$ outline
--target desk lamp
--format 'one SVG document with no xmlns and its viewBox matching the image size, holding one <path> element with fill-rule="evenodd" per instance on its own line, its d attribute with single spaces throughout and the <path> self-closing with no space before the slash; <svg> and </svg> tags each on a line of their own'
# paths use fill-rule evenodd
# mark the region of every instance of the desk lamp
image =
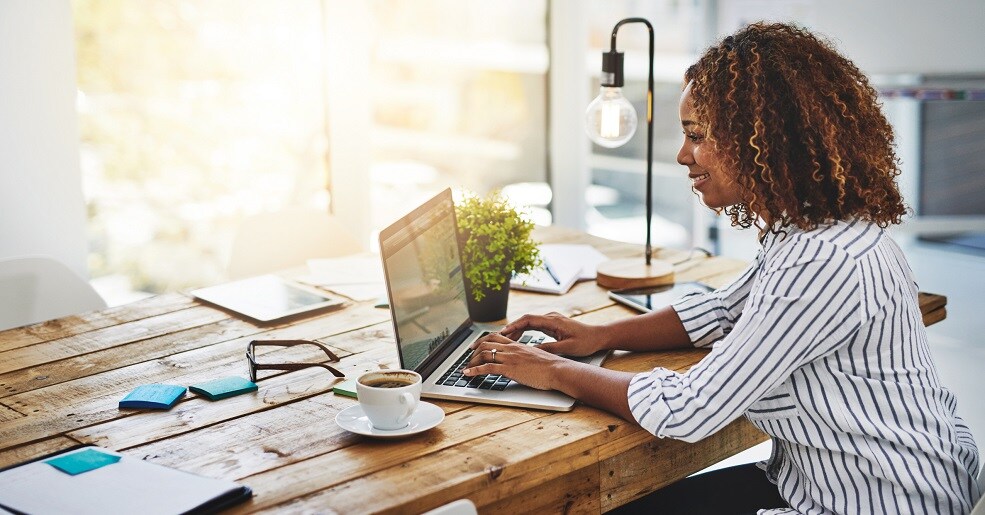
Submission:
<svg viewBox="0 0 985 515">
<path fill-rule="evenodd" d="M 649 71 L 647 97 L 646 197 L 646 231 L 645 260 L 633 259 L 617 259 L 598 264 L 597 282 L 600 286 L 611 289 L 638 288 L 674 283 L 673 266 L 665 262 L 651 259 L 652 173 L 653 129 L 653 89 L 654 34 L 652 25 L 644 18 L 627 18 L 618 22 L 612 31 L 610 52 L 603 52 L 599 95 L 590 103 L 586 111 L 586 131 L 594 143 L 607 148 L 614 148 L 625 144 L 635 133 L 638 123 L 636 111 L 622 94 L 624 53 L 616 51 L 617 32 L 622 25 L 632 23 L 644 23 L 649 31 Z"/>
</svg>

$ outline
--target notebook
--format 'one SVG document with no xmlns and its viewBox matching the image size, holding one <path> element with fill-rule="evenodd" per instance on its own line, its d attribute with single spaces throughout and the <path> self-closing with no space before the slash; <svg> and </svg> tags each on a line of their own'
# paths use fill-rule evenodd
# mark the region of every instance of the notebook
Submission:
<svg viewBox="0 0 985 515">
<path fill-rule="evenodd" d="M 143 515 L 178 513 L 212 513 L 250 499 L 252 493 L 251 488 L 228 481 L 200 476 L 149 462 L 136 457 L 93 446 L 82 446 L 0 470 L 0 513 L 3 509 L 25 513 L 76 514 L 139 513 Z"/>
<path fill-rule="evenodd" d="M 511 288 L 547 293 L 560 294 L 566 293 L 575 282 L 585 280 L 595 280 L 598 264 L 609 259 L 589 244 L 541 244 L 539 248 L 543 265 L 528 274 L 517 274 L 511 280 Z"/>
<path fill-rule="evenodd" d="M 571 410 L 575 403 L 574 399 L 560 392 L 537 390 L 497 376 L 474 379 L 455 376 L 454 365 L 463 361 L 470 350 L 468 346 L 485 332 L 500 330 L 501 326 L 473 323 L 469 317 L 451 189 L 446 189 L 382 231 L 380 235 L 380 248 L 398 354 L 402 368 L 415 370 L 423 376 L 422 397 L 561 411 Z M 525 344 L 535 345 L 550 340 L 541 333 L 524 335 Z M 578 360 L 598 366 L 602 363 L 608 353 L 602 352 Z"/>
</svg>

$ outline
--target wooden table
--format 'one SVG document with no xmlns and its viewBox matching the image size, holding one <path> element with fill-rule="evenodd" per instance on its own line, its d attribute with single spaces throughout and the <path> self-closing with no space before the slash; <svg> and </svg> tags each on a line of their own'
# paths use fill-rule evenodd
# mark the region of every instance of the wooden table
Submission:
<svg viewBox="0 0 985 515">
<path fill-rule="evenodd" d="M 330 344 L 343 359 L 339 368 L 351 377 L 365 370 L 398 366 L 388 311 L 352 301 L 342 310 L 263 327 L 200 303 L 183 294 L 164 294 L 136 303 L 0 332 L 0 467 L 87 442 L 195 473 L 234 480 L 252 487 L 256 496 L 233 511 L 421 512 L 460 498 L 470 498 L 482 511 L 529 512 L 603 512 L 641 496 L 767 439 L 742 417 L 703 442 L 691 444 L 651 436 L 634 424 L 584 405 L 563 413 L 434 401 L 447 413 L 439 427 L 405 440 L 379 441 L 348 433 L 334 424 L 335 414 L 356 401 L 331 394 L 333 377 L 317 368 L 261 379 L 258 393 L 212 402 L 191 394 L 168 412 L 120 411 L 116 403 L 136 385 L 155 382 L 187 385 L 229 375 L 247 376 L 245 353 L 248 340 L 259 338 L 310 338 Z M 558 311 L 591 323 L 635 316 L 631 310 L 614 304 L 594 282 L 578 283 L 566 296 L 511 292 L 510 319 L 527 312 Z M 745 266 L 739 261 L 666 250 L 657 257 L 677 263 L 677 280 L 701 280 L 717 286 L 725 283 Z M 616 353 L 605 365 L 616 370 L 644 371 L 658 365 L 682 372 L 704 357 L 704 350 L 657 353 Z M 536 236 L 544 242 L 590 242 L 612 258 L 641 255 L 640 248 L 555 228 L 541 228 Z M 925 323 L 933 323 L 946 317 L 944 296 L 920 294 Z M 276 349 L 280 359 L 317 358 L 296 349 Z"/>
</svg>

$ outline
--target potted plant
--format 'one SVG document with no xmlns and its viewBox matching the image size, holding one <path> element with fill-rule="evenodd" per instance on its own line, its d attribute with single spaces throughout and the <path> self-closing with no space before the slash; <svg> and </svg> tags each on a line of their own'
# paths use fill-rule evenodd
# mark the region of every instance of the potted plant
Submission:
<svg viewBox="0 0 985 515">
<path fill-rule="evenodd" d="M 537 243 L 530 238 L 535 224 L 528 220 L 497 190 L 483 198 L 473 193 L 466 193 L 461 201 L 456 203 L 456 214 L 470 317 L 476 322 L 487 322 L 500 320 L 506 317 L 510 280 L 514 273 L 519 274 L 529 273 L 541 264 Z"/>
</svg>

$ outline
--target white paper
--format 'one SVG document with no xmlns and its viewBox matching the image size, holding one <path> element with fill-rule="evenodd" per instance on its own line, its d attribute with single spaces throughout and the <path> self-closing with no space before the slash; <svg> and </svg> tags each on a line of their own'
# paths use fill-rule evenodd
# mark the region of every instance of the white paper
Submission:
<svg viewBox="0 0 985 515">
<path fill-rule="evenodd" d="M 609 260 L 606 256 L 590 245 L 584 244 L 541 244 L 540 249 L 542 258 L 555 267 L 566 267 L 577 266 L 581 269 L 579 280 L 594 280 L 597 275 L 597 267 L 600 263 Z"/>
<path fill-rule="evenodd" d="M 386 296 L 383 271 L 379 256 L 372 254 L 359 254 L 361 255 L 333 258 L 308 260 L 309 274 L 296 278 L 300 282 L 317 286 L 357 301 L 375 300 Z"/>
<path fill-rule="evenodd" d="M 305 281 L 318 286 L 327 287 L 346 285 L 373 283 L 383 284 L 384 278 L 380 257 L 370 254 L 361 254 L 359 255 L 336 258 L 314 259 L 308 260 L 309 275 Z"/>
<path fill-rule="evenodd" d="M 526 275 L 517 275 L 511 281 L 511 287 L 517 289 L 559 294 L 566 293 L 575 282 L 581 280 L 595 280 L 597 273 L 597 265 L 608 258 L 592 246 L 584 244 L 542 244 L 540 248 L 541 258 L 554 274 L 553 278 L 544 266 Z"/>
</svg>

